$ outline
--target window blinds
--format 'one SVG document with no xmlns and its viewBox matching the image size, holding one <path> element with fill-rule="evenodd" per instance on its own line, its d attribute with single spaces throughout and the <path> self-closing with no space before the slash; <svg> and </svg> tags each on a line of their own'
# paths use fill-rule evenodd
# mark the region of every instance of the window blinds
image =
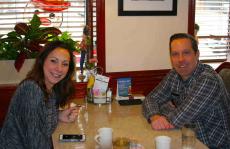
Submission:
<svg viewBox="0 0 230 149">
<path fill-rule="evenodd" d="M 15 24 L 19 22 L 28 22 L 32 17 L 35 12 L 39 14 L 37 15 L 42 18 L 43 22 L 44 20 L 43 26 L 53 26 L 59 28 L 63 33 L 63 31 L 67 31 L 72 34 L 71 35 L 73 39 L 77 40 L 81 40 L 83 29 L 86 23 L 86 0 L 75 0 L 63 1 L 67 4 L 62 4 L 61 3 L 60 8 L 63 8 L 63 11 L 48 11 L 53 9 L 51 8 L 60 7 L 56 5 L 54 6 L 56 7 L 51 6 L 48 6 L 41 3 L 35 2 L 38 1 L 42 1 L 40 0 L 0 0 L 0 35 L 4 35 L 13 30 Z M 47 10 L 42 10 L 45 8 Z M 69 4 L 69 6 L 66 5 Z"/>
<path fill-rule="evenodd" d="M 222 61 L 226 60 L 227 55 L 230 51 L 230 1 L 228 0 L 196 0 L 195 23 L 197 23 L 198 24 L 200 28 L 197 35 L 198 35 L 200 54 L 200 60 L 209 61 Z"/>
<path fill-rule="evenodd" d="M 83 29 L 86 24 L 90 25 L 91 31 L 92 41 L 94 49 L 90 55 L 96 56 L 96 38 L 97 34 L 96 5 L 96 0 L 64 0 L 64 3 L 59 6 L 55 5 L 48 6 L 41 3 L 35 3 L 41 1 L 46 1 L 44 0 L 0 0 L 0 37 L 8 33 L 13 30 L 16 23 L 23 22 L 29 22 L 32 18 L 35 13 L 39 14 L 38 15 L 44 22 L 42 26 L 53 26 L 59 28 L 62 32 L 67 31 L 70 33 L 72 38 L 77 41 L 81 41 L 82 39 Z M 80 55 L 76 53 L 76 66 L 79 67 Z M 48 11 L 54 9 L 64 9 L 61 11 Z M 56 0 L 59 1 L 61 0 Z"/>
</svg>

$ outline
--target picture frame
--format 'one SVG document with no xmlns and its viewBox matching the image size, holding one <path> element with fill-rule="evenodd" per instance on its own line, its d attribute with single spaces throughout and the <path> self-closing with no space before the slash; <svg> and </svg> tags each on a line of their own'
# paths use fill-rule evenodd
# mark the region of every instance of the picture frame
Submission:
<svg viewBox="0 0 230 149">
<path fill-rule="evenodd" d="M 118 16 L 176 16 L 177 14 L 177 0 L 118 0 Z"/>
</svg>

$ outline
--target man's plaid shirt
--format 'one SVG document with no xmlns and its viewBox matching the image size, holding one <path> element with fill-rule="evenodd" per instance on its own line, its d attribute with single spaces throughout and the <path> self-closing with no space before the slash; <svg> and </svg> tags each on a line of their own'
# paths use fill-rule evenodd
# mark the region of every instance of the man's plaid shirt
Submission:
<svg viewBox="0 0 230 149">
<path fill-rule="evenodd" d="M 194 123 L 197 128 L 197 137 L 205 144 L 211 148 L 222 148 L 230 149 L 230 96 L 225 87 L 222 80 L 218 74 L 209 66 L 204 64 L 198 63 L 197 67 L 191 76 L 187 80 L 183 81 L 177 72 L 173 68 L 169 73 L 153 91 L 151 91 L 144 101 L 143 106 L 143 112 L 144 116 L 148 119 L 155 114 L 161 114 L 165 116 L 175 127 L 181 128 L 184 124 L 189 123 Z M 170 100 L 175 106 L 175 108 L 166 103 Z"/>
</svg>

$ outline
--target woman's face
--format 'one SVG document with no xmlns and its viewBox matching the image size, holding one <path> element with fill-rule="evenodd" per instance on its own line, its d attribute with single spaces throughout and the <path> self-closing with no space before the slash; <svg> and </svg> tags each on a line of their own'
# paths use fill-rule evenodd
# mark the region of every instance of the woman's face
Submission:
<svg viewBox="0 0 230 149">
<path fill-rule="evenodd" d="M 45 84 L 47 89 L 50 90 L 51 90 L 54 85 L 63 79 L 66 75 L 69 69 L 70 57 L 70 56 L 67 50 L 62 48 L 56 48 L 48 55 L 44 62 L 43 68 L 44 74 Z"/>
</svg>

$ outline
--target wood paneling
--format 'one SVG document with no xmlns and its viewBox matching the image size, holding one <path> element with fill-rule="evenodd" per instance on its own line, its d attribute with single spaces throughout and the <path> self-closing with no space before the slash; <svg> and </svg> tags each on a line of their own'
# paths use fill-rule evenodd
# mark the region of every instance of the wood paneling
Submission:
<svg viewBox="0 0 230 149">
<path fill-rule="evenodd" d="M 112 90 L 114 95 L 116 94 L 116 90 L 117 80 L 119 78 L 126 77 L 130 77 L 132 80 L 132 93 L 140 93 L 146 95 L 154 88 L 158 85 L 158 84 L 169 71 L 169 69 L 166 69 L 162 70 L 157 70 L 141 71 L 137 71 L 123 72 L 107 73 L 103 75 L 110 77 L 109 86 Z M 78 98 L 84 98 L 86 94 L 86 90 L 87 84 L 86 82 L 84 83 L 76 83 L 75 86 L 76 90 L 75 97 Z"/>
<path fill-rule="evenodd" d="M 195 5 L 196 1 L 194 0 L 189 0 L 189 4 L 188 15 L 188 33 L 192 35 L 194 35 L 194 31 L 195 19 Z"/>
<path fill-rule="evenodd" d="M 87 83 L 85 82 L 81 82 L 83 83 L 75 83 L 75 91 L 74 98 L 79 98 L 77 99 L 81 98 L 84 98 L 86 94 Z"/>
<path fill-rule="evenodd" d="M 3 122 L 8 109 L 9 103 L 10 105 L 10 100 L 16 88 L 16 85 L 0 85 L 0 127 L 2 127 Z"/>
<path fill-rule="evenodd" d="M 104 75 L 109 76 L 110 76 L 110 82 L 109 87 L 112 88 L 113 94 L 117 93 L 116 92 L 117 79 L 123 77 L 131 77 L 132 81 L 132 93 L 140 93 L 146 95 L 158 84 L 169 71 L 170 70 L 167 69 L 163 70 L 158 70 L 140 71 L 124 72 L 108 73 Z"/>
<path fill-rule="evenodd" d="M 230 69 L 230 62 L 226 62 L 228 61 L 222 63 L 215 69 L 217 70 L 215 71 L 219 73 L 222 69 L 226 68 Z"/>
<path fill-rule="evenodd" d="M 97 21 L 97 50 L 98 66 L 99 66 L 103 68 L 104 72 L 106 72 L 105 67 L 106 66 L 105 61 L 105 0 L 97 0 L 97 19 L 96 17 Z"/>
</svg>

